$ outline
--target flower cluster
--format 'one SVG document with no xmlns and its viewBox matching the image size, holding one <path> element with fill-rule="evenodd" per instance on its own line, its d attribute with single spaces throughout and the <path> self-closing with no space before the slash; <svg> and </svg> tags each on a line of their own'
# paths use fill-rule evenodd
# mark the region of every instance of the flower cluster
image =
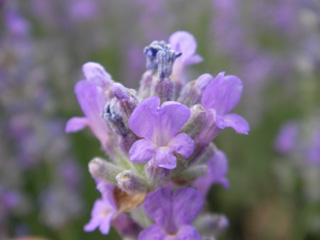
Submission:
<svg viewBox="0 0 320 240">
<path fill-rule="evenodd" d="M 99 140 L 108 157 L 108 161 L 97 157 L 89 162 L 89 170 L 103 197 L 95 202 L 91 220 L 85 227 L 85 231 L 91 231 L 98 227 L 103 234 L 108 234 L 111 225 L 117 228 L 123 237 L 137 237 L 143 239 L 201 239 L 202 232 L 191 224 L 196 217 L 210 219 L 213 232 L 219 232 L 227 226 L 227 221 L 224 216 L 216 215 L 210 217 L 199 214 L 204 203 L 204 198 L 212 183 L 220 183 L 225 187 L 230 186 L 226 177 L 227 169 L 227 157 L 212 142 L 222 129 L 229 127 L 242 134 L 248 134 L 249 125 L 243 117 L 230 112 L 236 105 L 240 99 L 243 87 L 242 82 L 238 77 L 221 73 L 214 77 L 209 74 L 204 74 L 191 81 L 186 74 L 185 69 L 188 65 L 200 62 L 202 58 L 196 54 L 196 41 L 190 33 L 180 31 L 173 34 L 169 39 L 169 44 L 163 41 L 154 41 L 144 49 L 147 71 L 143 74 L 138 91 L 129 89 L 114 81 L 101 65 L 91 62 L 85 64 L 82 69 L 86 79 L 76 83 L 75 92 L 85 117 L 72 117 L 66 124 L 66 132 L 76 132 L 88 126 Z M 131 212 L 135 217 L 131 219 L 123 212 Z M 210 240 L 217 236 L 212 233 L 206 233 Z M 143 203 L 144 209 L 138 207 Z M 218 220 L 225 224 L 217 224 Z"/>
</svg>

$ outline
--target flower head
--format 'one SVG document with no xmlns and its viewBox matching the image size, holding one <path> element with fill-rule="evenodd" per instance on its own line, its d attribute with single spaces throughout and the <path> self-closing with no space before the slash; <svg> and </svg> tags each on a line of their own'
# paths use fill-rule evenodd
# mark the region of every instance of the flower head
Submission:
<svg viewBox="0 0 320 240">
<path fill-rule="evenodd" d="M 161 188 L 147 195 L 144 202 L 144 208 L 147 214 L 155 223 L 140 233 L 138 240 L 161 239 L 173 239 L 171 240 L 187 239 L 200 240 L 201 236 L 194 227 L 190 225 L 201 210 L 203 206 L 203 196 L 196 190 L 189 187 L 184 188 L 181 188 L 174 193 L 173 194 L 169 188 Z"/>
<path fill-rule="evenodd" d="M 135 108 L 129 120 L 129 127 L 136 135 L 142 138 L 134 143 L 129 152 L 129 157 L 131 161 L 139 163 L 145 163 L 154 158 L 157 166 L 169 169 L 172 169 L 176 167 L 176 157 L 174 156 L 174 152 L 179 154 L 186 158 L 187 158 L 192 154 L 194 147 L 194 142 L 187 134 L 183 133 L 177 134 L 188 120 L 190 116 L 190 110 L 185 106 L 177 102 L 170 101 L 163 103 L 159 109 L 160 99 L 157 97 L 151 97 L 146 99 Z"/>
</svg>

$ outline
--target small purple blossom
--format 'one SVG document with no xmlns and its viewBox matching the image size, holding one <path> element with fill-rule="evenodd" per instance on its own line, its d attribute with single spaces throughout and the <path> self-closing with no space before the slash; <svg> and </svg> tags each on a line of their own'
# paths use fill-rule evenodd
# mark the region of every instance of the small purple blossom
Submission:
<svg viewBox="0 0 320 240">
<path fill-rule="evenodd" d="M 189 187 L 181 188 L 174 193 L 173 194 L 169 188 L 161 188 L 154 192 L 148 194 L 145 199 L 144 204 L 144 208 L 147 214 L 155 223 L 148 227 L 148 228 L 141 232 L 138 239 L 143 240 L 156 239 L 154 240 L 170 239 L 174 240 L 187 239 L 200 240 L 201 237 L 196 228 L 190 225 L 191 223 L 202 209 L 204 200 L 201 194 L 196 190 Z"/>
<path fill-rule="evenodd" d="M 207 113 L 207 119 L 203 127 L 203 130 L 198 137 L 199 142 L 209 142 L 219 133 L 221 129 L 228 127 L 232 127 L 237 132 L 243 134 L 248 134 L 250 128 L 248 122 L 244 118 L 237 114 L 228 114 L 237 104 L 241 98 L 243 86 L 242 81 L 238 77 L 230 75 L 228 76 L 224 76 L 224 73 L 220 73 L 206 88 L 203 94 L 201 101 L 202 106 L 206 109 Z"/>
<path fill-rule="evenodd" d="M 84 226 L 84 230 L 88 232 L 88 231 L 92 231 L 98 227 L 99 227 L 100 232 L 105 235 L 109 233 L 111 222 L 113 218 L 117 212 L 117 208 L 116 203 L 114 197 L 114 186 L 105 182 L 99 182 L 97 185 L 97 189 L 101 192 L 102 196 L 102 198 L 95 201 L 91 214 L 91 219 L 89 223 Z"/>
<path fill-rule="evenodd" d="M 185 106 L 177 102 L 170 101 L 164 102 L 159 109 L 160 101 L 159 97 L 151 97 L 146 99 L 137 106 L 133 112 L 129 120 L 129 127 L 135 134 L 143 139 L 136 141 L 131 148 L 129 154 L 130 160 L 137 163 L 145 163 L 154 158 L 156 165 L 163 168 L 172 169 L 176 167 L 176 157 L 174 156 L 174 152 L 179 154 L 186 158 L 187 158 L 193 153 L 194 147 L 194 142 L 187 134 L 183 133 L 177 134 L 188 120 L 190 116 L 190 110 Z"/>
<path fill-rule="evenodd" d="M 224 152 L 220 150 L 217 149 L 214 154 L 209 160 L 207 164 L 209 171 L 206 175 L 199 178 L 194 182 L 194 184 L 199 191 L 205 196 L 206 196 L 212 184 L 222 184 L 224 188 L 229 188 L 229 182 L 225 175 L 227 174 L 228 170 L 228 160 Z"/>
</svg>

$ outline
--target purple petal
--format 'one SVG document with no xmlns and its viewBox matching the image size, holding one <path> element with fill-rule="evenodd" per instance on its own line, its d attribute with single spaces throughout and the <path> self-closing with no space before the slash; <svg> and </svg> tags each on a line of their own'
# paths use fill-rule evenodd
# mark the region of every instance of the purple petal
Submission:
<svg viewBox="0 0 320 240">
<path fill-rule="evenodd" d="M 165 226 L 167 221 L 172 215 L 172 210 L 171 206 L 172 196 L 171 190 L 168 188 L 159 188 L 159 189 L 155 191 L 150 193 L 145 197 L 143 205 L 147 215 L 153 220 L 155 221 L 155 223 L 161 226 Z"/>
<path fill-rule="evenodd" d="M 238 133 L 247 135 L 250 129 L 249 123 L 242 117 L 240 115 L 234 114 L 228 114 L 222 117 L 218 116 L 216 122 L 217 127 L 221 128 L 219 129 L 223 129 L 226 127 L 231 127 Z"/>
<path fill-rule="evenodd" d="M 201 102 L 205 109 L 209 109 L 212 108 L 216 110 L 218 115 L 224 115 L 234 108 L 241 98 L 243 86 L 242 81 L 238 77 L 230 75 L 231 76 L 224 76 L 224 73 L 220 73 L 209 85 L 205 90 L 202 97 Z"/>
<path fill-rule="evenodd" d="M 97 187 L 96 187 L 101 194 L 102 195 L 102 199 L 105 201 L 105 205 L 107 205 L 114 209 L 115 212 L 117 209 L 117 208 L 114 197 L 114 185 L 111 184 L 107 182 L 103 181 L 100 180 L 97 184 Z"/>
<path fill-rule="evenodd" d="M 150 160 L 153 156 L 156 150 L 156 146 L 149 140 L 142 139 L 135 142 L 132 146 L 129 152 L 129 157 L 131 161 L 138 163 L 144 163 Z"/>
<path fill-rule="evenodd" d="M 190 111 L 188 107 L 180 103 L 172 101 L 168 101 L 168 102 L 163 103 L 161 107 L 158 111 L 159 115 L 159 119 L 160 129 L 162 131 L 166 131 L 166 134 L 169 139 L 168 140 L 175 136 L 187 122 L 191 115 Z"/>
<path fill-rule="evenodd" d="M 138 237 L 138 240 L 165 240 L 166 238 L 166 234 L 164 233 L 162 228 L 158 225 L 152 224 L 154 225 L 151 225 L 140 233 Z"/>
<path fill-rule="evenodd" d="M 84 64 L 82 68 L 83 73 L 88 81 L 93 84 L 100 87 L 103 87 L 111 85 L 111 81 L 112 82 L 110 74 L 105 71 L 104 67 L 97 63 L 91 62 L 87 62 L 89 63 Z"/>
<path fill-rule="evenodd" d="M 65 132 L 67 133 L 76 132 L 81 130 L 85 127 L 86 127 L 88 123 L 86 119 L 87 118 L 81 117 L 74 117 L 70 119 L 69 119 L 67 123 L 66 122 Z"/>
<path fill-rule="evenodd" d="M 103 200 L 99 199 L 95 201 L 91 214 L 91 219 L 89 223 L 84 226 L 84 231 L 92 231 L 96 229 L 100 224 L 102 220 L 102 219 L 100 216 L 101 213 L 104 209 L 104 204 Z"/>
<path fill-rule="evenodd" d="M 200 240 L 202 239 L 200 234 L 199 233 L 196 228 L 190 225 L 186 225 L 180 228 L 176 238 L 171 238 L 169 239 L 176 240 L 184 240 L 189 239 L 196 240 Z"/>
<path fill-rule="evenodd" d="M 160 147 L 162 148 L 158 148 L 156 152 L 156 157 L 155 159 L 158 167 L 160 167 L 168 169 L 174 169 L 176 166 L 176 158 L 173 154 L 173 149 L 172 149 L 168 147 Z"/>
<path fill-rule="evenodd" d="M 88 122 L 88 124 L 94 134 L 100 141 L 104 147 L 106 141 L 107 141 L 109 130 L 107 125 L 100 115 L 104 108 L 105 102 L 102 95 L 99 91 L 95 85 L 87 81 L 79 81 L 75 87 L 75 91 L 78 101 L 85 116 Z"/>
<path fill-rule="evenodd" d="M 102 219 L 97 217 L 93 218 L 91 218 L 90 222 L 84 226 L 84 231 L 89 232 L 94 231 L 100 224 Z"/>
<path fill-rule="evenodd" d="M 174 193 L 172 201 L 173 205 L 173 216 L 178 227 L 181 226 L 190 224 L 196 217 L 198 215 L 202 208 L 204 203 L 204 200 L 200 192 L 199 193 L 196 189 L 189 187 L 184 187 L 186 188 L 181 188 L 179 189 Z"/>
<path fill-rule="evenodd" d="M 129 120 L 129 126 L 132 131 L 139 137 L 143 137 L 150 140 L 152 138 L 154 130 L 155 124 L 157 124 L 157 111 L 160 103 L 160 99 L 156 97 L 150 97 L 141 102 L 135 109 L 132 114 Z"/>
<path fill-rule="evenodd" d="M 181 133 L 179 134 L 171 140 L 170 144 L 170 148 L 174 150 L 177 153 L 181 155 L 185 158 L 186 158 L 190 157 L 194 150 L 194 141 L 185 133 Z"/>
<path fill-rule="evenodd" d="M 112 219 L 114 215 L 115 214 L 109 214 L 103 218 L 100 224 L 99 229 L 102 234 L 107 235 L 109 232 L 111 224 Z"/>
<path fill-rule="evenodd" d="M 177 59 L 177 63 L 178 62 L 184 66 L 201 62 L 202 58 L 198 55 L 194 55 L 195 51 L 196 53 L 197 44 L 195 39 L 194 36 L 189 33 L 185 31 L 177 31 L 171 35 L 169 39 L 169 43 L 176 52 L 180 52 L 182 53 L 181 57 Z"/>
</svg>

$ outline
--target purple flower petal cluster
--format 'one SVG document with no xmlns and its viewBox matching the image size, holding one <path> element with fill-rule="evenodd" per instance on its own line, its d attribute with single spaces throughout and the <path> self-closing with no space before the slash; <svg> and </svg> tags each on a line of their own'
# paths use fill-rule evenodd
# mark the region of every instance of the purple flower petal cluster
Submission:
<svg viewBox="0 0 320 240">
<path fill-rule="evenodd" d="M 193 153 L 194 147 L 194 142 L 187 134 L 183 133 L 177 134 L 190 117 L 190 110 L 185 106 L 177 102 L 169 101 L 162 104 L 159 109 L 160 99 L 156 97 L 150 97 L 141 102 L 132 114 L 129 120 L 129 124 L 130 128 L 135 134 L 143 139 L 136 141 L 130 149 L 129 156 L 131 161 L 139 163 L 144 163 L 152 159 L 157 166 L 169 169 L 174 169 L 176 166 L 176 158 L 173 153 L 177 153 L 187 158 Z"/>
</svg>

